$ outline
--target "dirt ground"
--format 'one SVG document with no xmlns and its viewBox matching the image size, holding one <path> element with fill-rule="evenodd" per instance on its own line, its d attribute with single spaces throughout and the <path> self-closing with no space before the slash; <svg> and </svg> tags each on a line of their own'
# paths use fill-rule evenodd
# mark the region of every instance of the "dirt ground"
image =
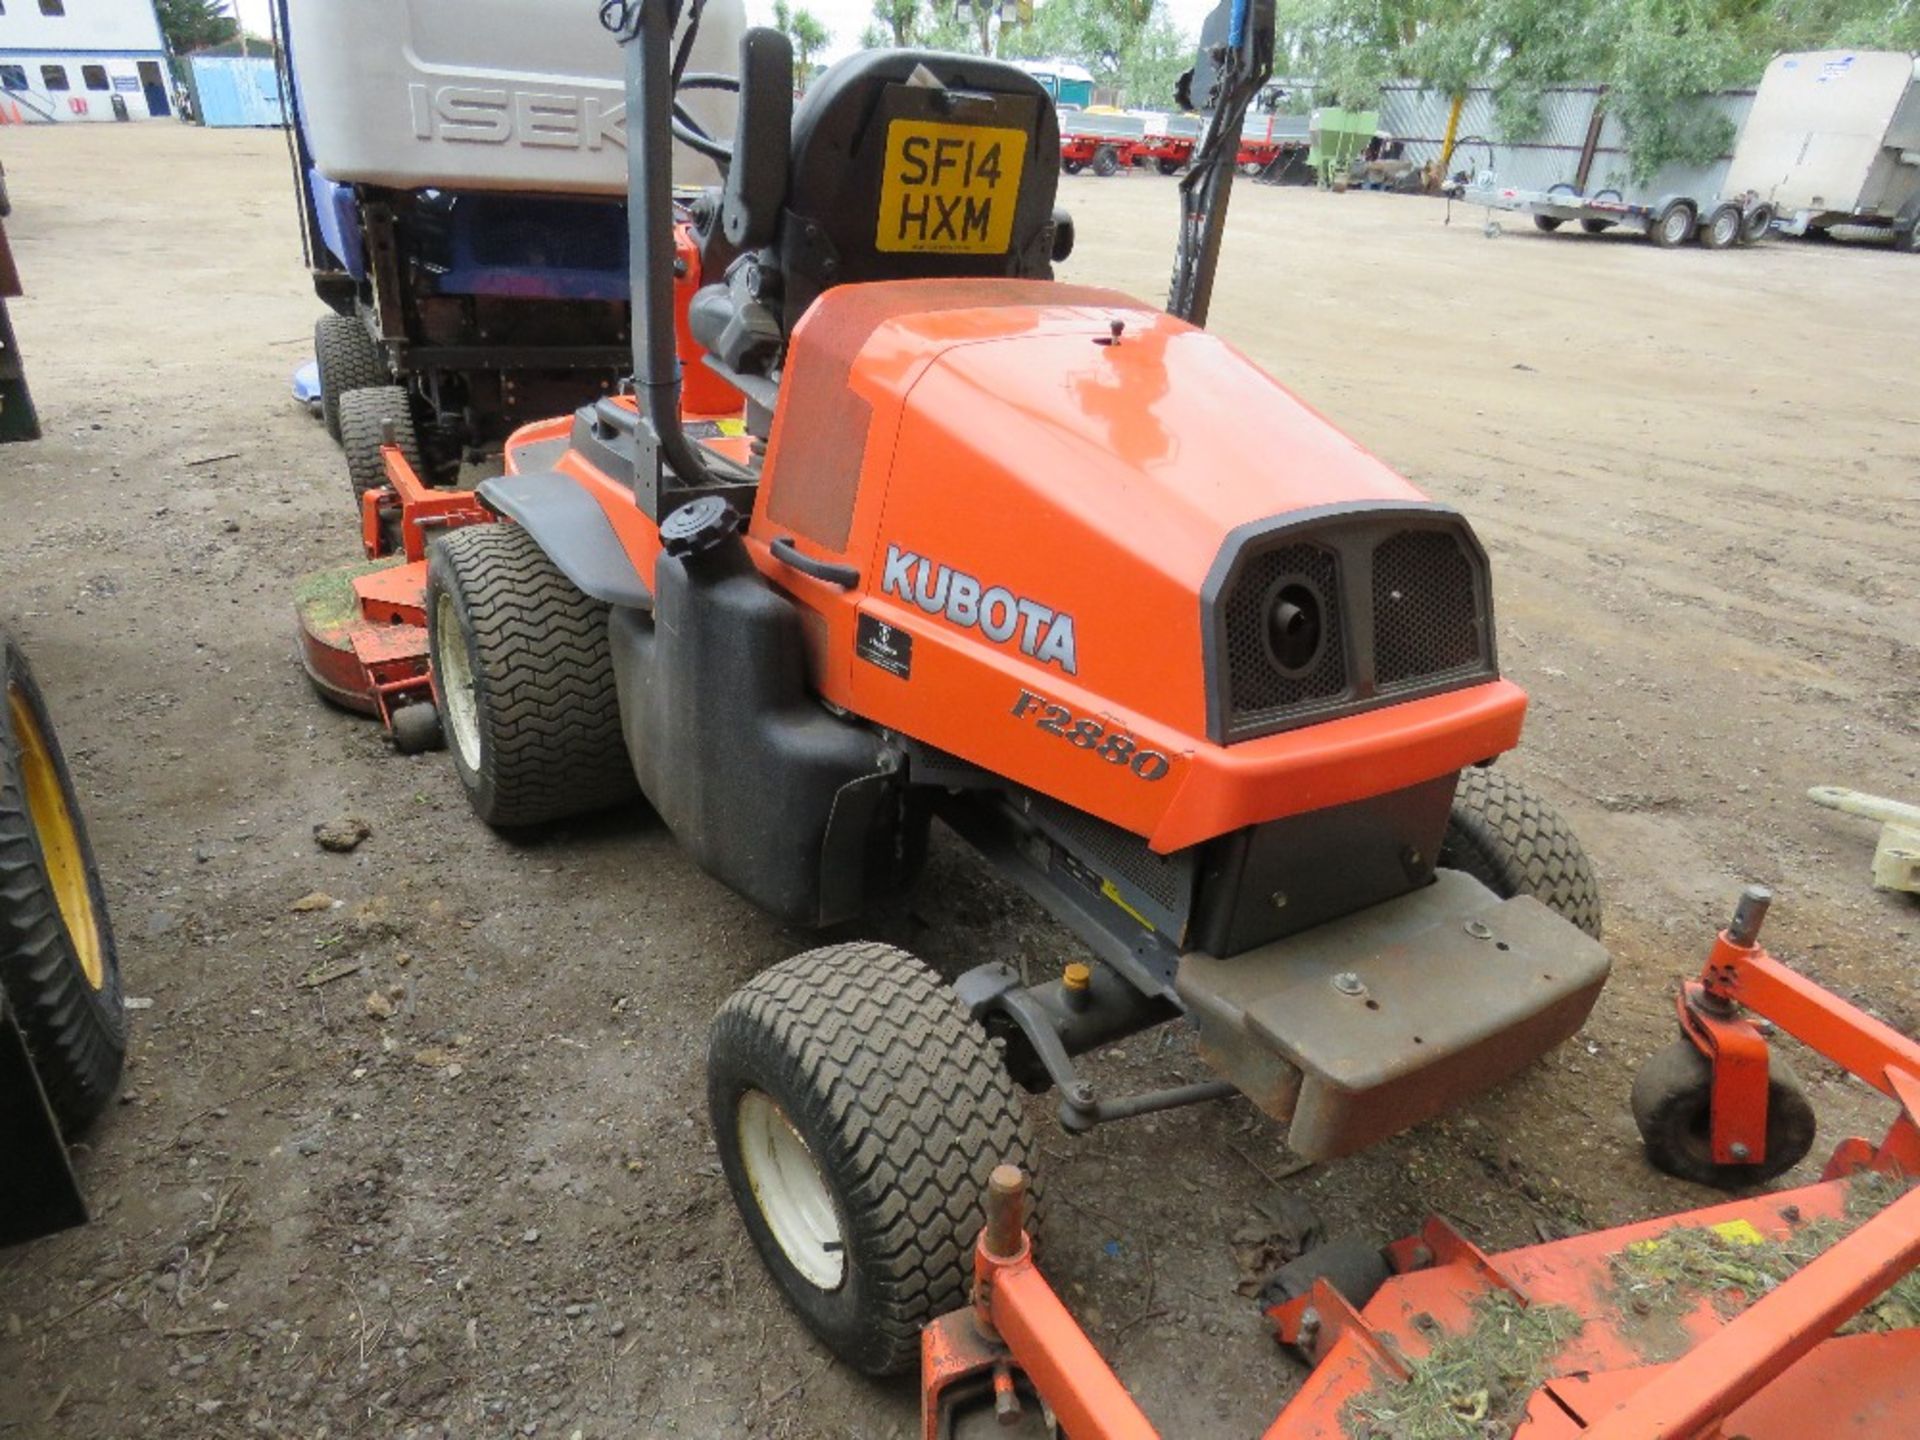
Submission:
<svg viewBox="0 0 1920 1440">
<path fill-rule="evenodd" d="M 28 1436 L 907 1436 L 915 1423 L 911 1385 L 875 1385 L 834 1366 L 781 1306 L 730 1207 L 706 1129 L 701 1051 L 708 1017 L 745 976 L 807 944 L 699 873 L 641 812 L 507 842 L 473 821 L 445 756 L 395 757 L 370 725 L 320 705 L 293 660 L 289 597 L 296 575 L 354 556 L 342 459 L 287 391 L 318 310 L 302 271 L 282 137 L 151 124 L 0 132 L 27 297 L 14 311 L 48 438 L 0 453 L 0 619 L 27 643 L 79 777 L 139 1012 L 125 1096 L 79 1157 L 99 1217 L 91 1227 L 0 1256 L 0 1433 Z M 1504 1091 L 1370 1154 L 1291 1177 L 1274 1129 L 1238 1101 L 1066 1138 L 1035 1103 L 1055 1197 L 1051 1273 L 1168 1434 L 1257 1434 L 1297 1378 L 1235 1286 L 1281 1190 L 1302 1195 L 1331 1229 L 1388 1238 L 1437 1208 L 1494 1247 L 1706 1200 L 1644 1168 L 1624 1102 L 1635 1064 L 1670 1036 L 1670 995 L 1747 878 L 1777 886 L 1774 947 L 1910 1032 L 1920 1025 L 1915 904 L 1869 890 L 1872 826 L 1811 807 L 1803 791 L 1823 781 L 1920 799 L 1920 434 L 1901 323 L 1920 301 L 1920 262 L 1886 251 L 1779 242 L 1728 255 L 1512 230 L 1496 242 L 1440 201 L 1243 186 L 1237 191 L 1214 325 L 1362 442 L 1474 520 L 1496 563 L 1502 666 L 1534 696 L 1525 748 L 1507 762 L 1568 812 L 1604 881 L 1616 975 L 1585 1034 Z M 1073 944 L 949 840 L 916 895 L 861 927 L 954 970 L 996 954 L 1056 965 Z M 1065 180 L 1081 238 L 1065 276 L 1162 296 L 1175 208 L 1170 180 Z M 1102 1064 L 1130 1084 L 1199 1077 L 1183 1038 L 1135 1038 Z M 1856 1089 L 1805 1063 L 1830 1138 L 1881 1118 Z M 318 850 L 313 825 L 351 814 L 373 833 L 350 857 Z M 363 970 L 313 989 L 302 979 L 358 960 Z"/>
</svg>

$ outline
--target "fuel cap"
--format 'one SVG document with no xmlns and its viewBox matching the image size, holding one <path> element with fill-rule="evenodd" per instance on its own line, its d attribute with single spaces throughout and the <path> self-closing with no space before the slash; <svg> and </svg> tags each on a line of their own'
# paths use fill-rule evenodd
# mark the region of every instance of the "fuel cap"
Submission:
<svg viewBox="0 0 1920 1440">
<path fill-rule="evenodd" d="M 659 532 L 663 548 L 671 556 L 685 558 L 709 552 L 737 532 L 741 523 L 741 515 L 719 495 L 705 495 L 697 498 L 673 511 L 661 525 Z"/>
</svg>

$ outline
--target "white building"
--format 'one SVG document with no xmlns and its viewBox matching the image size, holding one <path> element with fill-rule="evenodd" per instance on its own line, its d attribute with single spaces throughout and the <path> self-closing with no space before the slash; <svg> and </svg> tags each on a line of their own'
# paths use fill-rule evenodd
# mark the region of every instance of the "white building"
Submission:
<svg viewBox="0 0 1920 1440">
<path fill-rule="evenodd" d="M 0 0 L 0 121 L 113 121 L 118 100 L 133 120 L 172 114 L 171 84 L 153 0 Z"/>
</svg>

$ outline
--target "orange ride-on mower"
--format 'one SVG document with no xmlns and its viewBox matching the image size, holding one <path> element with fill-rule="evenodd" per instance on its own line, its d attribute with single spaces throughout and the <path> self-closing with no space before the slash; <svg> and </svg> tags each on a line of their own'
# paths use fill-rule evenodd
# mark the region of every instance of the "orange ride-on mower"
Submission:
<svg viewBox="0 0 1920 1440">
<path fill-rule="evenodd" d="M 875 1374 L 913 1366 L 922 1325 L 963 1298 L 981 1187 L 997 1160 L 1037 1161 L 1018 1091 L 1053 1089 L 1069 1131 L 1242 1092 L 1273 1116 L 1300 1155 L 1335 1156 L 1398 1132 L 1507 1077 L 1577 1030 L 1607 974 L 1594 880 L 1575 840 L 1544 805 L 1488 763 L 1517 743 L 1526 696 L 1498 674 L 1487 558 L 1463 517 L 1425 497 L 1203 328 L 1244 109 L 1271 67 L 1271 17 L 1210 57 L 1214 117 L 1184 193 L 1173 312 L 1050 276 L 1072 233 L 1055 204 L 1059 146 L 1052 99 L 1026 72 L 988 58 L 899 50 L 855 54 L 817 78 L 796 106 L 788 41 L 766 29 L 745 36 L 738 82 L 674 71 L 675 0 L 607 6 L 628 51 L 637 393 L 518 431 L 476 500 L 505 523 L 463 526 L 432 541 L 425 604 L 435 693 L 456 771 L 482 820 L 523 826 L 643 796 L 701 866 L 788 924 L 843 922 L 913 878 L 936 815 L 1074 930 L 1091 957 L 1035 984 L 992 962 L 945 983 L 917 958 L 880 944 L 836 944 L 778 964 L 736 993 L 714 1023 L 708 1052 L 711 1119 L 725 1174 L 758 1249 L 801 1316 L 847 1364 Z M 1218 1080 L 1146 1094 L 1102 1095 L 1075 1067 L 1084 1051 L 1184 1016 Z M 702 366 L 742 397 L 737 436 L 692 402 L 676 353 L 675 290 L 698 279 L 684 316 Z M 667 157 L 676 136 L 721 160 L 727 180 L 677 219 Z M 691 128 L 674 90 L 726 83 L 740 90 L 731 146 Z"/>
<path fill-rule="evenodd" d="M 1656 1054 L 1637 1079 L 1632 1100 L 1650 1158 L 1660 1167 L 1723 1185 L 1746 1185 L 1804 1157 L 1812 1141 L 1812 1115 L 1775 1060 L 1770 1095 L 1768 1043 L 1743 1011 L 1769 1020 L 1898 1106 L 1882 1140 L 1848 1139 L 1837 1148 L 1818 1184 L 1489 1255 L 1440 1218 L 1382 1251 L 1340 1241 L 1311 1250 L 1273 1276 L 1264 1299 L 1279 1340 L 1313 1368 L 1265 1440 L 1582 1440 L 1890 1440 L 1920 1433 L 1920 1044 L 1794 973 L 1757 944 L 1768 893 L 1751 889 L 1681 1000 L 1683 1045 L 1697 1066 Z M 1007 1165 L 986 1186 L 986 1225 L 975 1247 L 972 1303 L 943 1316 L 923 1333 L 922 1405 L 924 1438 L 1069 1435 L 1074 1440 L 1150 1440 L 1158 1434 L 1034 1266 L 1021 1221 L 1026 1179 Z"/>
</svg>

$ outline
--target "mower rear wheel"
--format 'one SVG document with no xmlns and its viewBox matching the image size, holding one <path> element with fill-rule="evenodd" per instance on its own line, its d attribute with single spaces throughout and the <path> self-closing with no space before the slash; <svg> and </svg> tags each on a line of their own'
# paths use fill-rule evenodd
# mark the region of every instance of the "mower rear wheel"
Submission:
<svg viewBox="0 0 1920 1440">
<path fill-rule="evenodd" d="M 382 453 L 387 425 L 392 424 L 394 440 L 417 475 L 425 474 L 408 392 L 401 386 L 380 385 L 351 392 L 340 400 L 340 436 L 356 506 L 365 492 L 388 484 Z"/>
<path fill-rule="evenodd" d="M 630 799 L 637 789 L 623 739 L 607 631 L 608 606 L 576 588 L 521 526 L 505 522 L 463 527 L 435 541 L 430 550 L 426 602 L 434 695 L 458 776 L 479 819 L 498 828 L 526 826 L 590 812 Z"/>
<path fill-rule="evenodd" d="M 845 1363 L 871 1376 L 896 1373 L 918 1364 L 920 1331 L 931 1319 L 965 1303 L 989 1173 L 1002 1162 L 1033 1171 L 1038 1154 L 1013 1085 L 983 1030 L 940 977 L 916 957 L 884 944 L 863 942 L 825 946 L 777 964 L 734 993 L 713 1022 L 708 1047 L 708 1097 L 713 1134 L 729 1188 L 761 1257 L 806 1325 Z"/>
<path fill-rule="evenodd" d="M 327 313 L 315 321 L 314 344 L 323 422 L 329 435 L 338 442 L 342 437 L 340 403 L 344 395 L 357 390 L 389 384 L 391 378 L 384 352 L 356 317 Z"/>
<path fill-rule="evenodd" d="M 22 655 L 11 639 L 0 638 L 0 981 L 55 1116 L 68 1137 L 81 1132 L 100 1115 L 117 1086 L 125 1057 L 127 1030 L 118 959 L 103 892 L 73 785 L 37 684 Z"/>
<path fill-rule="evenodd" d="M 1602 908 L 1598 884 L 1584 850 L 1565 821 L 1549 805 L 1513 779 L 1495 770 L 1474 768 L 1462 772 L 1437 864 L 1468 874 L 1504 898 L 1530 894 L 1596 939 L 1602 932 Z"/>
<path fill-rule="evenodd" d="M 1765 1159 L 1757 1164 L 1717 1162 L 1713 1157 L 1711 1130 L 1712 1064 L 1691 1041 L 1682 1037 L 1649 1058 L 1637 1073 L 1630 1102 L 1649 1160 L 1660 1170 L 1683 1179 L 1723 1189 L 1740 1189 L 1773 1179 L 1801 1161 L 1811 1150 L 1817 1131 L 1817 1118 L 1796 1075 L 1778 1054 L 1770 1054 Z"/>
</svg>

